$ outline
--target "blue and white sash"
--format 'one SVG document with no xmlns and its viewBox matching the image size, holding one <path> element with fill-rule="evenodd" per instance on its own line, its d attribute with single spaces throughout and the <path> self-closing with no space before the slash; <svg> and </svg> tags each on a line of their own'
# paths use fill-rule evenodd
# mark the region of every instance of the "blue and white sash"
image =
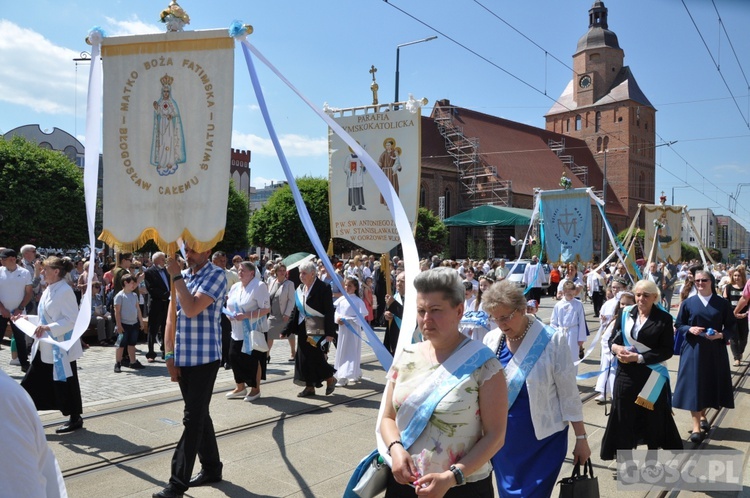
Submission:
<svg viewBox="0 0 750 498">
<path fill-rule="evenodd" d="M 404 448 L 408 449 L 425 429 L 431 416 L 441 399 L 493 356 L 493 352 L 478 341 L 465 339 L 453 354 L 425 379 L 417 390 L 413 391 L 407 398 L 399 409 L 396 418 L 397 428 L 405 427 L 401 431 L 401 441 Z M 344 498 L 357 498 L 356 494 L 352 491 L 373 460 L 379 456 L 391 467 L 392 463 L 387 451 L 387 447 L 380 433 L 380 416 L 375 430 L 379 447 L 362 460 L 354 472 L 344 492 Z"/>
<path fill-rule="evenodd" d="M 654 410 L 654 405 L 663 388 L 669 381 L 669 373 L 665 362 L 661 362 L 657 364 L 646 364 L 652 371 L 647 381 L 635 401 L 636 404 L 650 410 Z M 625 346 L 630 348 L 634 348 L 636 353 L 642 354 L 644 352 L 650 351 L 650 348 L 634 339 L 632 335 L 632 330 L 635 323 L 631 314 L 634 304 L 623 309 L 621 321 L 623 341 Z"/>
<path fill-rule="evenodd" d="M 527 339 L 522 342 L 519 348 L 505 367 L 505 372 L 507 383 L 509 403 L 508 407 L 511 407 L 517 398 L 524 384 L 529 373 L 544 351 L 555 332 L 553 328 L 540 322 L 541 330 L 533 324 L 528 333 Z"/>
<path fill-rule="evenodd" d="M 301 286 L 296 289 L 295 294 L 295 304 L 299 311 L 300 316 L 299 323 L 301 323 L 304 318 L 311 317 L 323 317 L 324 315 L 318 311 L 308 306 L 305 301 L 302 286 Z"/>
<path fill-rule="evenodd" d="M 52 345 L 53 365 L 53 380 L 56 381 L 66 382 L 67 378 L 73 375 L 68 358 L 68 351 L 65 350 L 56 345 Z M 41 325 L 46 325 L 48 324 L 45 313 L 43 302 L 40 302 L 38 306 L 38 312 L 39 320 Z M 48 333 L 49 337 L 58 342 L 63 342 L 68 340 L 72 337 L 73 329 L 64 334 L 62 341 L 59 340 Z"/>
</svg>

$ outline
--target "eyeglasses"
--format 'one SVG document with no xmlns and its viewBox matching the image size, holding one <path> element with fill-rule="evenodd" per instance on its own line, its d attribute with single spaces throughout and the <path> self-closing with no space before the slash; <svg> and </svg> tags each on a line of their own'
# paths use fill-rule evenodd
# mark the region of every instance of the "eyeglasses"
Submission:
<svg viewBox="0 0 750 498">
<path fill-rule="evenodd" d="M 647 298 L 651 296 L 653 294 L 649 293 L 645 293 L 646 292 L 642 293 L 635 293 L 635 296 L 638 297 L 645 297 Z"/>
<path fill-rule="evenodd" d="M 709 281 L 709 279 L 694 279 L 694 282 L 697 283 L 705 283 Z"/>
<path fill-rule="evenodd" d="M 496 322 L 498 323 L 502 323 L 507 322 L 513 319 L 513 318 L 518 311 L 517 309 L 510 314 L 506 316 L 499 316 L 495 318 Z"/>
</svg>

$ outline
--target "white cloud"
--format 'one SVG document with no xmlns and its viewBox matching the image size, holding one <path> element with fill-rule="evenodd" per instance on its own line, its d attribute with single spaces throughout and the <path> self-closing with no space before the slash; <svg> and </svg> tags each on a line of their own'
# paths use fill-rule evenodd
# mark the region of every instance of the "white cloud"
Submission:
<svg viewBox="0 0 750 498">
<path fill-rule="evenodd" d="M 74 115 L 76 98 L 85 101 L 86 82 L 88 78 L 88 65 L 80 66 L 77 71 L 73 70 L 73 59 L 80 57 L 80 52 L 55 45 L 40 34 L 5 20 L 0 20 L 0 100 L 29 108 L 36 112 L 52 114 L 65 114 Z M 76 78 L 79 84 L 76 88 Z"/>
<path fill-rule="evenodd" d="M 147 23 L 140 20 L 137 16 L 133 15 L 129 20 L 120 20 L 108 17 L 105 18 L 110 28 L 106 30 L 108 36 L 119 36 L 126 35 L 147 34 L 160 33 L 165 31 L 164 26 L 156 23 Z"/>
<path fill-rule="evenodd" d="M 293 157 L 327 156 L 328 142 L 326 138 L 313 138 L 305 136 L 293 134 L 279 136 L 279 140 L 286 156 Z M 236 148 L 249 150 L 254 154 L 270 156 L 276 155 L 272 142 L 269 138 L 265 138 L 252 134 L 245 134 L 235 131 L 232 136 L 232 147 Z"/>
</svg>

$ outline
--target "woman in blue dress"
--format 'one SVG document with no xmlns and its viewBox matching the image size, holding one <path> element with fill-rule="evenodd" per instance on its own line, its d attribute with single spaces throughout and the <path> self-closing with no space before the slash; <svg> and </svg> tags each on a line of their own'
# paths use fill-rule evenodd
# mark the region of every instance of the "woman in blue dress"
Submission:
<svg viewBox="0 0 750 498">
<path fill-rule="evenodd" d="M 582 410 L 571 353 L 565 337 L 526 313 L 526 300 L 521 289 L 506 280 L 493 285 L 484 293 L 483 304 L 488 313 L 492 316 L 499 327 L 485 335 L 484 344 L 494 351 L 506 370 L 509 396 L 509 408 L 505 444 L 492 459 L 499 495 L 503 497 L 549 497 L 552 493 L 568 449 L 568 424 L 573 426 L 576 442 L 573 452 L 574 463 L 585 463 L 591 454 L 586 437 Z"/>
<path fill-rule="evenodd" d="M 710 408 L 734 408 L 733 390 L 726 342 L 734 337 L 736 325 L 733 308 L 729 302 L 715 293 L 710 272 L 703 270 L 695 272 L 694 283 L 699 293 L 682 302 L 675 324 L 677 333 L 683 334 L 685 338 L 682 346 L 678 373 L 673 400 L 673 407 L 690 410 L 693 424 L 690 440 L 694 443 L 700 443 L 710 427 L 705 416 L 705 409 Z"/>
</svg>

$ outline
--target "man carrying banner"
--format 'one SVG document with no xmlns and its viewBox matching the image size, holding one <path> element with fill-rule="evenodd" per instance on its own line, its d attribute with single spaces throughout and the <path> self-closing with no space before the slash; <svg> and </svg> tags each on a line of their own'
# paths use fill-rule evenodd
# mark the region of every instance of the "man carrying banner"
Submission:
<svg viewBox="0 0 750 498">
<path fill-rule="evenodd" d="M 152 496 L 156 498 L 170 498 L 181 497 L 188 488 L 221 481 L 223 467 L 220 458 L 209 407 L 221 357 L 221 335 L 220 314 L 227 283 L 224 271 L 209 262 L 210 251 L 197 252 L 185 244 L 188 267 L 184 272 L 175 258 L 168 258 L 166 268 L 170 276 L 177 299 L 177 312 L 176 333 L 174 339 L 167 333 L 165 339 L 165 358 L 172 381 L 179 383 L 184 402 L 183 433 L 172 458 L 171 473 L 168 486 Z M 200 455 L 202 467 L 199 473 L 191 478 L 196 455 Z"/>
</svg>

